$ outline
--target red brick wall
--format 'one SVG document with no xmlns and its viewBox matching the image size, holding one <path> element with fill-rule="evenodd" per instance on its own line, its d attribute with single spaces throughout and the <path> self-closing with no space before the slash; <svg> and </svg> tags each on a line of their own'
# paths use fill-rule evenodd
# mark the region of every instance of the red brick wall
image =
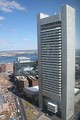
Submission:
<svg viewBox="0 0 80 120">
<path fill-rule="evenodd" d="M 38 86 L 39 85 L 38 80 L 33 80 L 32 82 L 32 86 Z"/>
<path fill-rule="evenodd" d="M 11 64 L 1 64 L 0 66 L 1 68 L 0 67 L 0 72 L 8 72 L 12 71 L 13 73 L 13 64 L 9 63 Z"/>
<path fill-rule="evenodd" d="M 1 64 L 1 72 L 5 72 L 5 64 Z"/>
<path fill-rule="evenodd" d="M 5 64 L 5 72 L 9 72 L 12 71 L 13 73 L 13 64 Z"/>
</svg>

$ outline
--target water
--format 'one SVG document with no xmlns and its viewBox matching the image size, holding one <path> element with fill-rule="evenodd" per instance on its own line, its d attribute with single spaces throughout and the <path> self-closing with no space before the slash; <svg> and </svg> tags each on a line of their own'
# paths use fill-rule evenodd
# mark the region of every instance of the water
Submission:
<svg viewBox="0 0 80 120">
<path fill-rule="evenodd" d="M 13 63 L 13 61 L 15 61 L 17 57 L 22 57 L 20 56 L 24 57 L 28 57 L 33 61 L 37 60 L 38 59 L 38 55 L 34 54 L 18 54 L 14 56 L 1 56 L 0 59 L 0 64 L 5 63 Z M 76 52 L 76 56 L 80 56 L 80 50 L 76 50 L 75 54 Z"/>
<path fill-rule="evenodd" d="M 18 54 L 14 56 L 1 56 L 0 59 L 0 64 L 7 63 L 13 63 L 13 61 L 15 61 L 17 57 L 28 57 L 33 61 L 37 60 L 38 56 L 35 54 Z"/>
</svg>

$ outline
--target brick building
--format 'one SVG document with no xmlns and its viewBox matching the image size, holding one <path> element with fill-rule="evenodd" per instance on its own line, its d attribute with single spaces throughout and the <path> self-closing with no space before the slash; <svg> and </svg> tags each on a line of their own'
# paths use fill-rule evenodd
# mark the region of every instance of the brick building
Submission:
<svg viewBox="0 0 80 120">
<path fill-rule="evenodd" d="M 38 77 L 28 76 L 27 79 L 28 79 L 29 87 L 36 86 L 40 85 L 39 84 L 38 81 Z"/>
<path fill-rule="evenodd" d="M 0 64 L 0 72 L 13 72 L 13 64 L 11 63 L 8 63 L 4 64 Z"/>
</svg>

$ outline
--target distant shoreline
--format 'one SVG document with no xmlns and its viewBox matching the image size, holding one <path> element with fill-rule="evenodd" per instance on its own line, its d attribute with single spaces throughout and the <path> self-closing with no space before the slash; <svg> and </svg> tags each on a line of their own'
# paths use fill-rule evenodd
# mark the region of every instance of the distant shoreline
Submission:
<svg viewBox="0 0 80 120">
<path fill-rule="evenodd" d="M 37 52 L 37 50 L 1 50 L 0 52 L 29 52 L 34 51 L 32 52 Z"/>
<path fill-rule="evenodd" d="M 38 54 L 37 51 L 38 50 L 22 50 L 20 51 L 0 51 L 0 57 L 5 56 L 9 57 L 10 56 L 14 56 L 18 54 Z"/>
<path fill-rule="evenodd" d="M 29 54 L 26 53 L 22 54 L 24 53 L 17 54 L 19 53 L 15 54 L 5 54 L 2 56 L 1 54 L 0 59 L 0 64 L 8 63 L 12 63 L 17 60 L 15 59 L 18 57 L 27 57 L 31 59 L 33 61 L 37 60 L 38 59 L 38 55 L 35 53 L 29 53 L 31 54 L 27 53 Z"/>
</svg>

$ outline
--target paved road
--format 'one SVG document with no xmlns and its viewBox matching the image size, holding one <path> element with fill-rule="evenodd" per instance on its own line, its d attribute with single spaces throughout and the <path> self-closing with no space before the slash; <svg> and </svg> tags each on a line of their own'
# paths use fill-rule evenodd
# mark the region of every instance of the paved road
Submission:
<svg viewBox="0 0 80 120">
<path fill-rule="evenodd" d="M 27 118 L 24 108 L 21 98 L 16 96 L 15 94 L 14 97 L 17 109 L 17 114 L 16 112 L 18 120 L 27 120 Z"/>
<path fill-rule="evenodd" d="M 13 84 L 12 91 L 14 94 L 12 94 L 12 96 L 14 99 L 17 110 L 16 109 L 16 114 L 17 120 L 27 120 L 27 118 L 23 104 L 21 99 L 20 96 L 19 98 L 20 94 L 17 90 Z"/>
<path fill-rule="evenodd" d="M 27 120 L 27 118 L 24 108 L 21 98 L 19 98 L 19 101 L 20 105 L 23 118 L 23 120 Z"/>
<path fill-rule="evenodd" d="M 17 120 L 23 120 L 21 110 L 20 105 L 18 101 L 18 98 L 16 97 L 14 98 L 17 110 L 16 112 L 17 118 Z"/>
</svg>

